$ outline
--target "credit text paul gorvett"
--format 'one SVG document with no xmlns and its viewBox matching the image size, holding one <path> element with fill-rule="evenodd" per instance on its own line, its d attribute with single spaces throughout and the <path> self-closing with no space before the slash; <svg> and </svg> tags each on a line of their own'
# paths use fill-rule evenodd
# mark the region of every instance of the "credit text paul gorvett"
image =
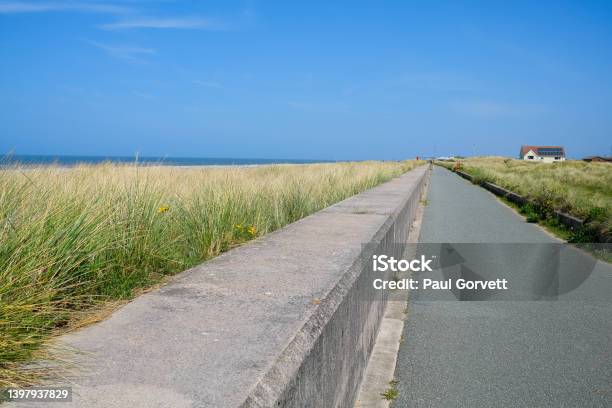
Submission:
<svg viewBox="0 0 612 408">
<path fill-rule="evenodd" d="M 392 289 L 409 290 L 425 289 L 440 290 L 459 289 L 476 290 L 480 289 L 501 290 L 508 290 L 508 279 L 484 280 L 450 279 L 438 280 L 427 278 L 423 278 L 422 280 L 410 278 L 385 280 L 381 278 L 377 278 L 373 280 L 373 287 L 378 290 Z M 372 267 L 374 272 L 385 272 L 389 271 L 396 272 L 433 272 L 431 265 L 434 259 L 427 259 L 425 255 L 421 255 L 419 259 L 405 260 L 407 259 L 396 259 L 392 256 L 382 255 L 373 255 L 372 260 Z"/>
</svg>

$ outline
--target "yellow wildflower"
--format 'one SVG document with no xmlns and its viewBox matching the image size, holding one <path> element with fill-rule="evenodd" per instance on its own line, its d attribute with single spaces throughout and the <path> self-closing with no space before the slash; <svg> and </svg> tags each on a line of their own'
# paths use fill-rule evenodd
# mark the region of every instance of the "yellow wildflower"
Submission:
<svg viewBox="0 0 612 408">
<path fill-rule="evenodd" d="M 254 226 L 249 226 L 247 229 L 248 233 L 252 235 L 252 236 L 256 235 L 257 231 L 256 227 Z"/>
<path fill-rule="evenodd" d="M 168 211 L 169 211 L 169 206 L 160 206 L 157 211 L 159 213 L 164 213 Z"/>
</svg>

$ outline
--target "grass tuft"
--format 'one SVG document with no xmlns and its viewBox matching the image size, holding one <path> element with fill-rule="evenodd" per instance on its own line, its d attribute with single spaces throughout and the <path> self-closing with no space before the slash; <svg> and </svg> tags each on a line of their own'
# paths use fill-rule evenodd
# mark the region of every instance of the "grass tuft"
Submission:
<svg viewBox="0 0 612 408">
<path fill-rule="evenodd" d="M 382 393 L 381 394 L 382 398 L 389 401 L 395 400 L 399 395 L 399 392 L 397 388 L 399 381 L 395 380 L 393 380 L 389 382 L 389 388 Z"/>
</svg>

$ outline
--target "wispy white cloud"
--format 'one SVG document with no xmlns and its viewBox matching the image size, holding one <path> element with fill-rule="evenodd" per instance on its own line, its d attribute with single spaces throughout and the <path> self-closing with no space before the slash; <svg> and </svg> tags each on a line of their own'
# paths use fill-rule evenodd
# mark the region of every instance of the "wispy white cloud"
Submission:
<svg viewBox="0 0 612 408">
<path fill-rule="evenodd" d="M 131 12 L 130 8 L 109 3 L 96 3 L 84 1 L 76 2 L 52 2 L 0 1 L 0 14 L 27 13 L 53 12 L 66 11 L 75 11 L 95 13 L 120 14 Z"/>
<path fill-rule="evenodd" d="M 208 88 L 221 88 L 221 84 L 217 82 L 211 81 L 194 80 L 193 83 L 200 86 Z"/>
<path fill-rule="evenodd" d="M 229 28 L 228 25 L 218 20 L 210 18 L 196 17 L 156 18 L 158 17 L 141 17 L 139 18 L 127 19 L 100 25 L 98 27 L 108 30 L 119 30 L 145 28 L 152 29 L 188 29 L 211 30 L 224 30 Z"/>
<path fill-rule="evenodd" d="M 100 2 L 82 0 L 78 1 L 74 0 L 40 1 L 6 1 L 0 0 L 0 14 L 38 13 L 51 12 L 78 12 L 107 14 L 121 16 L 118 20 L 101 24 L 96 27 L 107 30 L 152 29 L 183 29 L 200 30 L 221 31 L 234 29 L 238 22 L 235 21 L 231 24 L 222 19 L 199 16 L 151 16 L 144 13 L 138 8 L 133 8 L 110 1 Z"/>
<path fill-rule="evenodd" d="M 104 51 L 109 55 L 115 58 L 123 59 L 128 60 L 134 62 L 146 62 L 142 57 L 150 55 L 156 54 L 156 50 L 152 48 L 148 48 L 128 45 L 111 45 L 90 41 L 86 41 L 91 45 L 100 49 Z"/>
</svg>

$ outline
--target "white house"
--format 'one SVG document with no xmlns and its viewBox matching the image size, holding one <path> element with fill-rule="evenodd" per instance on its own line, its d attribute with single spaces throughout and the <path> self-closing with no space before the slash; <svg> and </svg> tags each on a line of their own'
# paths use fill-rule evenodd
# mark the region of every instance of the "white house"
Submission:
<svg viewBox="0 0 612 408">
<path fill-rule="evenodd" d="M 519 158 L 524 160 L 531 161 L 543 162 L 548 163 L 560 161 L 564 161 L 566 159 L 565 154 L 565 149 L 561 146 L 530 146 L 524 145 L 521 146 Z"/>
</svg>

